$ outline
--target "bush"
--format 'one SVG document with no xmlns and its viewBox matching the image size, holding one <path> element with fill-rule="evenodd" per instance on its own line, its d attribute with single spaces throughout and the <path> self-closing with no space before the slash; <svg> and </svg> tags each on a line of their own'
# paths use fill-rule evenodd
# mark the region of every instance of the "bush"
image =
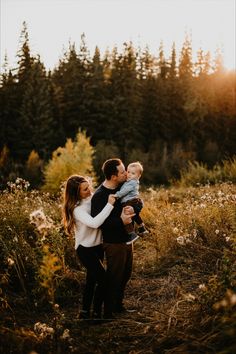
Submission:
<svg viewBox="0 0 236 354">
<path fill-rule="evenodd" d="M 90 144 L 90 139 L 86 137 L 86 133 L 79 131 L 74 142 L 70 139 L 67 140 L 65 147 L 59 147 L 55 152 L 54 150 L 52 158 L 49 162 L 44 171 L 45 183 L 42 190 L 49 191 L 55 193 L 59 191 L 62 183 L 71 175 L 76 174 L 84 175 L 95 176 L 92 164 L 92 160 L 94 152 L 94 150 Z"/>
<path fill-rule="evenodd" d="M 25 177 L 30 183 L 31 187 L 34 188 L 39 187 L 42 180 L 43 160 L 41 159 L 40 158 L 38 154 L 35 150 L 32 150 L 30 154 L 29 155 L 27 162 L 26 161 Z"/>
<path fill-rule="evenodd" d="M 204 185 L 209 183 L 214 184 L 222 182 L 227 182 L 229 181 L 235 183 L 236 181 L 236 159 L 235 157 L 230 160 L 224 160 L 222 164 L 216 164 L 212 169 L 208 169 L 206 165 L 198 162 L 197 161 L 188 163 L 188 169 L 182 170 L 179 184 L 183 186 L 189 186 Z"/>
<path fill-rule="evenodd" d="M 15 183 L 8 183 L 8 190 L 3 191 L 0 196 L 0 217 L 2 221 L 0 225 L 0 255 L 1 259 L 0 274 L 0 294 L 4 295 L 8 303 L 15 302 L 14 298 L 8 297 L 9 292 L 13 294 L 23 295 L 26 301 L 31 300 L 39 305 L 43 301 L 53 298 L 55 282 L 54 281 L 66 268 L 65 263 L 70 264 L 74 254 L 74 247 L 73 240 L 69 240 L 65 235 L 61 223 L 60 200 L 52 199 L 49 194 L 40 192 L 34 190 L 28 191 L 28 182 L 18 178 Z M 50 274 L 47 283 L 45 277 L 49 275 L 41 270 L 46 268 Z M 56 260 L 60 266 L 60 269 L 55 266 Z M 47 247 L 47 257 L 45 257 L 45 247 Z M 45 289 L 45 285 L 49 284 L 50 288 Z M 54 260 L 53 264 L 49 263 Z"/>
</svg>

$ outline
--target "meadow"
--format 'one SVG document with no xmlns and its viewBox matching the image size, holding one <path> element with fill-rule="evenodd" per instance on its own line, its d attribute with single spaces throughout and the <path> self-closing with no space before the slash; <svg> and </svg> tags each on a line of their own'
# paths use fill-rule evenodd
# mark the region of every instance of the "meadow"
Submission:
<svg viewBox="0 0 236 354">
<path fill-rule="evenodd" d="M 115 353 L 214 353 L 229 354 L 236 351 L 236 209 L 236 185 L 230 182 L 192 186 L 173 186 L 169 188 L 149 188 L 142 191 L 142 197 L 145 203 L 142 215 L 151 234 L 137 240 L 134 245 L 134 265 L 132 278 L 127 287 L 125 305 L 136 311 L 123 315 L 118 315 L 113 322 L 81 320 L 78 317 L 85 277 L 85 272 L 75 257 L 73 240 L 65 235 L 61 222 L 61 198 L 41 191 L 30 190 L 27 182 L 19 178 L 13 183 L 8 183 L 8 188 L 1 192 L 0 199 L 0 312 L 0 353 Z"/>
</svg>

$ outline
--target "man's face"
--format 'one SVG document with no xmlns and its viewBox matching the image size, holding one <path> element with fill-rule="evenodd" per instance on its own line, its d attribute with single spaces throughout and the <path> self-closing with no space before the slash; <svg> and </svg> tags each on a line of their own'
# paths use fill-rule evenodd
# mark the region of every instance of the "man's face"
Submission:
<svg viewBox="0 0 236 354">
<path fill-rule="evenodd" d="M 116 177 L 117 184 L 120 184 L 124 182 L 125 180 L 126 182 L 127 174 L 126 176 L 126 171 L 124 166 L 123 163 L 119 165 L 118 164 L 117 169 L 118 173 Z"/>
</svg>

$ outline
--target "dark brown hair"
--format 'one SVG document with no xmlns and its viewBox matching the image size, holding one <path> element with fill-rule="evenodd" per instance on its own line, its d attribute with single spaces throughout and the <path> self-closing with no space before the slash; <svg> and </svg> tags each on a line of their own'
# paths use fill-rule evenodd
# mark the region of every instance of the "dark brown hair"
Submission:
<svg viewBox="0 0 236 354">
<path fill-rule="evenodd" d="M 107 180 L 110 180 L 113 175 L 116 176 L 118 175 L 117 165 L 118 166 L 123 163 L 122 162 L 119 158 L 112 158 L 105 161 L 102 167 L 102 170 L 104 175 Z"/>
<path fill-rule="evenodd" d="M 71 175 L 67 180 L 64 193 L 63 212 L 63 221 L 64 227 L 66 231 L 69 235 L 72 235 L 74 230 L 75 222 L 73 215 L 73 213 L 75 206 L 79 203 L 80 199 L 80 187 L 82 183 L 87 182 L 86 178 L 82 176 L 78 175 Z"/>
</svg>

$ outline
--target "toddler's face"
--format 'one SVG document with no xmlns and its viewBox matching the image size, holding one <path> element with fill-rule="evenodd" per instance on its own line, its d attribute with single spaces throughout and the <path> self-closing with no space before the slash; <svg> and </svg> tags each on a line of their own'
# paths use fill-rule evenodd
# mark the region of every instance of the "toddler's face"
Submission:
<svg viewBox="0 0 236 354">
<path fill-rule="evenodd" d="M 127 180 L 134 179 L 139 179 L 140 177 L 140 172 L 138 168 L 133 166 L 131 167 L 128 166 L 127 171 Z"/>
</svg>

